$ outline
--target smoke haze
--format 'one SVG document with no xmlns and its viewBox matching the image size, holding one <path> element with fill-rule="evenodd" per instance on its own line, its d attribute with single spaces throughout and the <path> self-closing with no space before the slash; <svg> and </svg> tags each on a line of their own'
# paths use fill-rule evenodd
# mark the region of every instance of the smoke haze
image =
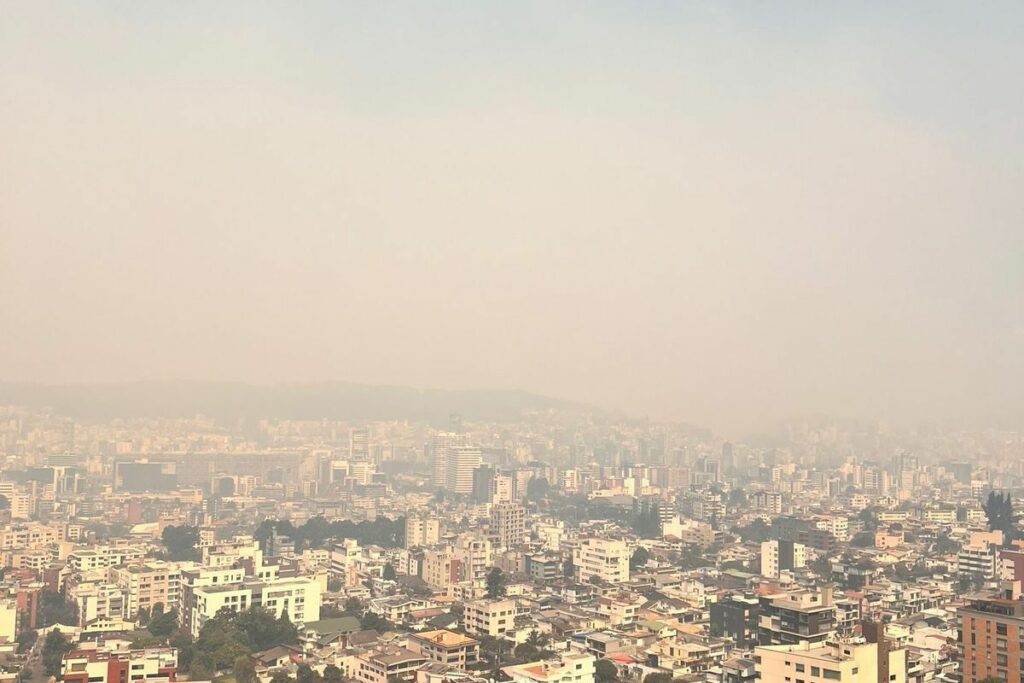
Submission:
<svg viewBox="0 0 1024 683">
<path fill-rule="evenodd" d="M 755 428 L 792 415 L 817 413 L 910 420 L 952 417 L 1019 425 L 1024 388 L 1024 91 L 1022 87 L 1024 7 L 1021 3 L 679 3 L 23 3 L 0 7 L 0 380 L 54 383 L 170 379 L 266 383 L 343 381 L 451 389 L 515 389 L 727 430 Z"/>
</svg>

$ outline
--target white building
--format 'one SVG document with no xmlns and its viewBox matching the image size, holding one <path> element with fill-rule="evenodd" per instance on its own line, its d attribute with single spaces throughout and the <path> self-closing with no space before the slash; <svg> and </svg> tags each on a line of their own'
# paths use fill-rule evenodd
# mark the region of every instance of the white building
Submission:
<svg viewBox="0 0 1024 683">
<path fill-rule="evenodd" d="M 814 682 L 837 681 L 841 683 L 877 683 L 879 679 L 878 645 L 874 643 L 860 642 L 830 642 L 816 647 L 804 642 L 797 645 L 786 645 L 759 647 L 755 649 L 756 672 L 760 681 L 788 681 L 804 680 L 808 683 Z M 906 650 L 894 649 L 888 653 L 888 682 L 893 683 L 907 683 Z"/>
<path fill-rule="evenodd" d="M 623 541 L 598 538 L 590 538 L 581 542 L 579 546 L 574 550 L 573 562 L 576 581 L 589 582 L 595 579 L 609 583 L 621 583 L 629 580 L 629 566 L 630 554 L 628 545 Z"/>
<path fill-rule="evenodd" d="M 253 607 L 265 609 L 278 618 L 285 613 L 294 624 L 310 623 L 320 619 L 321 584 L 315 579 L 303 577 L 292 577 L 266 582 L 251 580 L 236 584 L 202 587 L 194 590 L 194 602 L 192 609 L 191 628 L 193 637 L 198 637 L 203 625 L 225 607 L 234 612 L 244 611 Z"/>
<path fill-rule="evenodd" d="M 766 577 L 773 578 L 779 578 L 782 572 L 806 566 L 806 547 L 802 544 L 789 541 L 770 540 L 761 543 L 761 574 Z"/>
<path fill-rule="evenodd" d="M 528 663 L 514 666 L 505 667 L 501 670 L 510 677 L 513 683 L 595 683 L 596 659 L 593 655 L 580 653 L 563 654 L 557 662 L 549 661 Z"/>
</svg>

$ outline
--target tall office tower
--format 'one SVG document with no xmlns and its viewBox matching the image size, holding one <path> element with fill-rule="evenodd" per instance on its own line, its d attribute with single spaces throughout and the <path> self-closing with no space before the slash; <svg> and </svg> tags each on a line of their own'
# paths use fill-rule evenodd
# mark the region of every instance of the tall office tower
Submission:
<svg viewBox="0 0 1024 683">
<path fill-rule="evenodd" d="M 721 460 L 723 469 L 726 472 L 732 472 L 736 470 L 736 464 L 733 444 L 727 441 L 723 443 L 722 448 Z"/>
<path fill-rule="evenodd" d="M 480 448 L 469 446 L 458 445 L 447 447 L 447 464 L 446 469 L 447 489 L 457 494 L 471 494 L 473 489 L 473 472 L 481 463 L 482 456 Z"/>
<path fill-rule="evenodd" d="M 464 431 L 463 424 L 463 419 L 461 414 L 453 412 L 449 414 L 449 431 L 453 433 L 461 433 Z"/>
<path fill-rule="evenodd" d="M 498 540 L 498 545 L 503 548 L 513 548 L 521 544 L 525 535 L 525 510 L 520 504 L 512 502 L 503 502 L 493 505 L 491 513 L 491 526 Z"/>
<path fill-rule="evenodd" d="M 489 465 L 482 465 L 473 470 L 473 478 L 472 499 L 474 503 L 482 504 L 492 502 L 495 476 L 495 468 Z"/>
<path fill-rule="evenodd" d="M 435 488 L 448 488 L 448 477 L 447 472 L 449 447 L 464 445 L 464 436 L 447 432 L 440 432 L 433 435 L 427 445 L 428 459 L 432 466 L 432 483 Z"/>
<path fill-rule="evenodd" d="M 717 483 L 722 480 L 721 473 L 721 463 L 718 459 L 709 458 L 705 460 L 704 466 L 705 472 L 708 476 L 710 482 Z"/>
<path fill-rule="evenodd" d="M 365 460 L 369 459 L 369 428 L 350 429 L 350 460 Z"/>
</svg>

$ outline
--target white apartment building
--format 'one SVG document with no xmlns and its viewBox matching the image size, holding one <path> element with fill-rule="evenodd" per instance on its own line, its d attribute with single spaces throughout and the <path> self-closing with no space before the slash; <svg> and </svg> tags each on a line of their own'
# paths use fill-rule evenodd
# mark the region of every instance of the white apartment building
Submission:
<svg viewBox="0 0 1024 683">
<path fill-rule="evenodd" d="M 120 587 L 112 583 L 89 582 L 75 585 L 70 588 L 68 597 L 76 603 L 79 611 L 79 626 L 84 628 L 99 622 L 118 622 L 126 619 L 127 615 L 125 594 Z"/>
<path fill-rule="evenodd" d="M 804 642 L 796 645 L 787 645 L 756 647 L 755 652 L 756 671 L 760 681 L 789 681 L 803 680 L 807 683 L 825 683 L 832 680 L 841 683 L 876 683 L 879 679 L 878 644 L 862 642 L 831 642 L 816 646 Z M 889 683 L 907 683 L 906 650 L 894 649 L 889 652 L 888 661 Z"/>
<path fill-rule="evenodd" d="M 589 582 L 595 579 L 609 583 L 621 583 L 629 580 L 629 565 L 630 553 L 628 545 L 624 541 L 598 538 L 590 538 L 581 542 L 572 555 L 576 581 Z"/>
<path fill-rule="evenodd" d="M 424 551 L 422 570 L 422 578 L 433 590 L 447 594 L 450 590 L 453 584 L 461 580 L 458 560 L 455 556 L 454 550 L 450 547 Z"/>
<path fill-rule="evenodd" d="M 404 547 L 408 549 L 418 547 L 427 547 L 438 544 L 440 538 L 440 521 L 435 517 L 420 517 L 409 514 L 406 518 Z"/>
<path fill-rule="evenodd" d="M 471 534 L 464 534 L 457 539 L 454 551 L 454 557 L 459 563 L 459 580 L 476 582 L 485 580 L 488 572 L 493 564 L 494 555 L 492 545 L 487 539 L 474 538 Z"/>
<path fill-rule="evenodd" d="M 194 590 L 194 603 L 192 607 L 191 630 L 193 637 L 198 637 L 203 625 L 223 608 L 238 612 L 254 607 L 265 609 L 278 618 L 285 613 L 295 625 L 319 621 L 321 597 L 320 583 L 314 579 L 303 577 L 277 579 L 269 582 L 255 580 L 245 581 L 239 584 L 203 587 Z"/>
<path fill-rule="evenodd" d="M 769 540 L 761 543 L 760 548 L 761 574 L 766 577 L 778 579 L 783 571 L 801 568 L 806 566 L 806 547 L 802 544 L 790 541 Z"/>
<path fill-rule="evenodd" d="M 508 631 L 513 630 L 515 618 L 518 613 L 518 603 L 512 599 L 504 600 L 478 600 L 466 602 L 464 608 L 463 621 L 465 630 L 474 635 L 498 637 L 502 636 Z"/>
<path fill-rule="evenodd" d="M 12 643 L 16 641 L 17 635 L 17 606 L 14 600 L 8 599 L 0 600 L 0 642 Z"/>
<path fill-rule="evenodd" d="M 142 610 L 151 611 L 155 604 L 161 604 L 166 612 L 179 608 L 181 599 L 181 571 L 176 563 L 152 561 L 148 563 L 111 568 L 109 573 L 111 581 L 120 587 L 126 598 L 126 613 L 128 618 L 133 618 Z"/>
<path fill-rule="evenodd" d="M 458 494 L 471 494 L 473 489 L 473 471 L 480 466 L 482 459 L 481 448 L 469 446 L 448 446 L 447 451 L 447 463 L 446 467 L 447 489 Z"/>
<path fill-rule="evenodd" d="M 502 671 L 510 677 L 513 683 L 594 683 L 596 670 L 596 659 L 593 655 L 580 653 L 563 654 L 557 662 L 549 661 L 527 663 L 503 668 Z"/>
<path fill-rule="evenodd" d="M 73 571 L 81 573 L 115 566 L 124 565 L 142 558 L 146 552 L 141 548 L 130 546 L 94 546 L 89 548 L 75 550 L 68 555 L 68 566 Z"/>
</svg>

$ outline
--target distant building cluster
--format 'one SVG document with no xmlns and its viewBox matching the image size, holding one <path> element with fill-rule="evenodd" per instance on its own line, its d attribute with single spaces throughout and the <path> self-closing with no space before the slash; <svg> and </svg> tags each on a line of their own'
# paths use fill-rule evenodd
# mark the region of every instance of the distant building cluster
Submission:
<svg viewBox="0 0 1024 683">
<path fill-rule="evenodd" d="M 703 683 L 979 683 L 1024 681 L 1024 536 L 1015 492 L 1024 488 L 1024 437 L 1017 432 L 895 431 L 882 425 L 792 424 L 783 437 L 748 444 L 730 443 L 689 427 L 554 411 L 528 414 L 508 423 L 475 422 L 455 414 L 445 423 L 181 419 L 78 422 L 51 411 L 0 408 L 0 679 L 43 683 L 51 676 L 72 683 L 168 683 L 185 680 L 245 683 Z"/>
</svg>

